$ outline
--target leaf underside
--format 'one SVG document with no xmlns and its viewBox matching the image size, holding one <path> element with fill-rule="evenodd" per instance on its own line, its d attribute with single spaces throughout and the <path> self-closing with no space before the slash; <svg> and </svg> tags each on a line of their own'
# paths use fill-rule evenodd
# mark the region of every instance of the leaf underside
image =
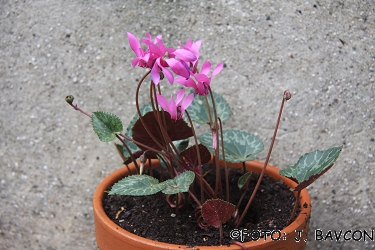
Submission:
<svg viewBox="0 0 375 250">
<path fill-rule="evenodd" d="M 300 185 L 296 187 L 295 191 L 301 190 L 309 185 L 315 181 L 319 177 L 331 168 L 339 156 L 343 146 L 338 147 L 334 147 L 323 151 L 317 150 L 303 155 L 294 166 L 290 166 L 284 169 L 279 171 L 279 174 L 287 177 L 295 181 Z"/>
<path fill-rule="evenodd" d="M 217 228 L 228 221 L 235 210 L 235 205 L 220 199 L 210 199 L 205 202 L 202 206 L 202 215 L 205 221 L 209 224 Z"/>
<path fill-rule="evenodd" d="M 254 160 L 257 153 L 261 152 L 264 148 L 262 141 L 258 137 L 254 135 L 244 131 L 234 130 L 223 130 L 224 141 L 225 153 L 225 160 L 229 162 L 235 163 L 249 161 Z M 199 141 L 209 149 L 211 153 L 214 153 L 214 149 L 212 147 L 212 132 L 208 132 L 198 136 Z M 220 159 L 224 159 L 223 158 L 222 154 L 220 149 Z M 221 137 L 218 133 L 217 138 Z M 220 146 L 221 144 L 221 138 L 220 140 Z"/>
<path fill-rule="evenodd" d="M 165 111 L 160 111 L 160 116 L 164 116 L 165 120 L 165 126 L 164 128 L 171 141 L 183 140 L 193 136 L 192 130 L 187 124 L 184 120 L 172 120 L 169 114 Z M 162 150 L 159 146 L 149 134 L 143 125 L 140 119 L 133 125 L 132 131 L 133 139 L 150 147 L 156 150 Z M 163 134 L 159 126 L 158 121 L 153 112 L 149 112 L 143 116 L 142 120 L 146 125 L 148 130 L 157 141 L 160 144 L 165 147 L 167 143 L 164 138 Z M 147 149 L 139 146 L 143 150 Z"/>
<path fill-rule="evenodd" d="M 128 126 L 125 133 L 128 137 L 132 138 L 132 129 L 139 118 L 139 117 L 138 113 L 136 113 L 131 121 Z M 148 102 L 148 103 L 141 107 L 140 110 L 142 116 L 151 111 L 152 111 L 152 107 L 150 102 Z M 134 153 L 140 150 L 137 145 L 130 141 L 125 141 L 125 142 L 130 149 L 132 153 Z"/>
<path fill-rule="evenodd" d="M 181 152 L 181 156 L 184 157 L 185 161 L 189 162 L 192 167 L 196 167 L 199 165 L 198 162 L 198 156 L 196 148 L 196 146 L 194 145 Z M 198 148 L 200 155 L 201 163 L 202 165 L 209 162 L 211 159 L 211 155 L 209 151 L 204 145 L 200 144 L 198 144 Z"/>
</svg>

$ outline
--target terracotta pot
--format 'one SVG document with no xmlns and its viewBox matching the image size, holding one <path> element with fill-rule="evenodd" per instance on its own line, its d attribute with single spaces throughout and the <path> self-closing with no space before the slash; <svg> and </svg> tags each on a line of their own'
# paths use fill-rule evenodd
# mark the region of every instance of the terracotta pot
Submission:
<svg viewBox="0 0 375 250">
<path fill-rule="evenodd" d="M 96 240 L 100 250 L 121 250 L 142 249 L 146 250 L 155 249 L 192 249 L 182 245 L 169 244 L 148 239 L 138 236 L 123 229 L 110 220 L 104 211 L 102 203 L 105 194 L 105 190 L 116 182 L 129 174 L 128 168 L 124 167 L 114 172 L 105 178 L 98 186 L 94 193 L 93 202 L 94 218 L 96 233 Z M 307 190 L 303 190 L 300 197 L 301 211 L 295 221 L 281 231 L 281 236 L 280 240 L 275 241 L 268 237 L 266 241 L 262 238 L 257 241 L 253 241 L 242 243 L 249 249 L 304 249 L 306 244 L 310 218 L 311 202 L 310 197 Z M 278 168 L 268 165 L 266 171 L 267 175 L 277 180 L 281 179 L 287 186 L 292 188 L 296 186 L 296 183 L 278 174 L 279 170 Z M 256 161 L 246 162 L 247 169 L 256 173 L 260 172 L 264 163 Z M 232 250 L 242 249 L 237 245 L 233 244 L 229 246 L 220 246 L 219 249 Z M 193 249 L 207 250 L 212 249 L 218 249 L 218 246 L 197 246 Z M 242 168 L 242 164 L 228 164 L 229 167 Z M 128 165 L 132 173 L 136 172 L 133 164 Z M 158 164 L 157 160 L 152 162 L 153 165 Z M 273 239 L 279 237 L 275 233 Z M 301 239 L 297 242 L 294 238 Z"/>
</svg>

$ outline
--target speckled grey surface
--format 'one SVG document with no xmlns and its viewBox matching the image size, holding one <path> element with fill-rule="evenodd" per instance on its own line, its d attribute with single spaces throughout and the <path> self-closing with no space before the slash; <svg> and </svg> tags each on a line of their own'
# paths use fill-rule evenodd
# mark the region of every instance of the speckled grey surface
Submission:
<svg viewBox="0 0 375 250">
<path fill-rule="evenodd" d="M 126 30 L 142 38 L 148 30 L 152 35 L 163 34 L 163 42 L 172 47 L 179 41 L 203 39 L 202 60 L 209 59 L 215 64 L 225 61 L 226 67 L 212 83 L 212 88 L 223 95 L 233 108 L 233 119 L 225 124 L 226 128 L 242 129 L 258 134 L 268 147 L 284 89 L 289 89 L 293 96 L 286 106 L 270 164 L 283 168 L 294 163 L 303 152 L 344 144 L 343 152 L 335 166 L 309 189 L 313 200 L 311 227 L 307 249 L 374 249 L 375 241 L 314 241 L 314 230 L 375 230 L 374 166 L 375 130 L 374 94 L 375 42 L 375 5 L 373 1 L 255 1 L 81 1 L 1 1 L 0 14 L 0 77 L 1 81 L 0 116 L 0 195 L 0 249 L 96 249 L 91 202 L 93 191 L 102 178 L 122 164 L 111 143 L 101 143 L 90 127 L 90 120 L 70 108 L 64 101 L 65 94 L 74 94 L 80 107 L 89 112 L 100 110 L 110 111 L 120 116 L 126 125 L 134 114 L 134 87 L 144 70 L 130 68 L 133 54 L 128 45 Z M 259 154 L 259 160 L 264 160 L 266 152 Z"/>
</svg>

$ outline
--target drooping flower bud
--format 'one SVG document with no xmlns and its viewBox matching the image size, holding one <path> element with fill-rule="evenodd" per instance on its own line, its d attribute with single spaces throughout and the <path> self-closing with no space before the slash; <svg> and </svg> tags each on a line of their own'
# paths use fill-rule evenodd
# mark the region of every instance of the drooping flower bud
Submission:
<svg viewBox="0 0 375 250">
<path fill-rule="evenodd" d="M 287 102 L 290 98 L 291 100 L 291 93 L 287 90 L 285 90 L 284 93 L 284 98 Z"/>
<path fill-rule="evenodd" d="M 146 159 L 145 154 L 143 154 L 139 157 L 140 163 L 140 175 L 142 175 L 144 166 L 145 162 L 146 164 L 147 157 Z"/>
</svg>

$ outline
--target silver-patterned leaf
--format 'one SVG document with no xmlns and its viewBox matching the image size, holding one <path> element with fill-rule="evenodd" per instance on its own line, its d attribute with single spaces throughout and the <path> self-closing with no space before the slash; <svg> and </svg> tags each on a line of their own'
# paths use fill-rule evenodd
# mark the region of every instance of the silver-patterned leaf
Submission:
<svg viewBox="0 0 375 250">
<path fill-rule="evenodd" d="M 181 192 L 186 192 L 188 191 L 191 184 L 194 180 L 195 176 L 194 172 L 190 171 L 186 171 L 172 179 L 170 179 L 163 182 L 165 185 L 165 189 L 161 191 L 165 194 L 175 194 Z"/>
<path fill-rule="evenodd" d="M 189 106 L 187 110 L 189 113 L 192 120 L 200 124 L 208 124 L 210 121 L 206 104 L 205 97 L 199 95 L 195 95 L 193 103 Z M 214 92 L 213 93 L 214 99 L 216 107 L 217 114 L 220 118 L 222 122 L 226 121 L 230 118 L 231 114 L 231 110 L 228 104 L 223 97 L 218 94 Z M 208 98 L 212 116 L 214 114 L 212 106 L 212 101 L 210 96 L 207 96 Z"/>
<path fill-rule="evenodd" d="M 294 166 L 290 166 L 284 169 L 279 171 L 279 175 L 280 174 L 284 176 L 293 178 L 300 183 L 307 180 L 312 176 L 318 175 L 328 167 L 332 165 L 338 158 L 343 146 L 338 147 L 334 147 L 323 151 L 317 150 L 303 155 Z"/>
<path fill-rule="evenodd" d="M 123 195 L 140 196 L 149 195 L 157 193 L 165 188 L 165 183 L 159 183 L 159 180 L 147 175 L 132 175 L 127 177 L 126 177 L 121 180 L 112 186 L 112 188 L 109 193 L 110 195 L 115 194 Z"/>
<path fill-rule="evenodd" d="M 255 154 L 261 152 L 264 148 L 262 141 L 258 137 L 254 135 L 244 131 L 234 130 L 223 130 L 224 143 L 225 151 L 225 160 L 229 162 L 236 163 L 241 162 L 250 161 L 255 159 Z M 209 149 L 211 153 L 214 153 L 214 149 L 212 147 L 212 132 L 208 132 L 198 136 L 199 141 Z M 220 149 L 220 158 L 223 159 L 222 155 Z M 216 138 L 220 138 L 219 133 Z M 221 146 L 221 139 L 219 144 Z"/>
<path fill-rule="evenodd" d="M 97 112 L 93 112 L 91 120 L 93 128 L 93 129 L 98 136 L 100 140 L 104 142 L 108 142 L 113 140 L 116 138 L 116 134 L 122 132 L 123 128 L 122 122 L 121 121 L 116 115 L 106 112 L 99 111 Z"/>
</svg>

